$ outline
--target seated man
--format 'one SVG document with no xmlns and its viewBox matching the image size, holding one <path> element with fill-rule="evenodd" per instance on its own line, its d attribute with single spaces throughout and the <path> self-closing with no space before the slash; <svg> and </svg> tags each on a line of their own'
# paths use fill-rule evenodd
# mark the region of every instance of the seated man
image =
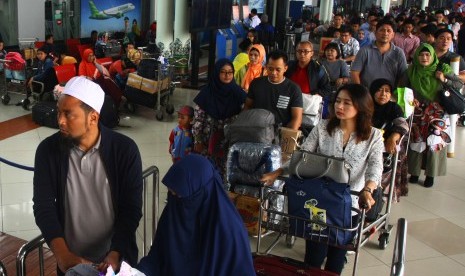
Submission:
<svg viewBox="0 0 465 276">
<path fill-rule="evenodd" d="M 254 79 L 251 83 L 245 103 L 244 110 L 255 108 L 265 109 L 271 111 L 275 117 L 275 122 L 279 125 L 285 126 L 289 128 L 297 130 L 300 126 L 302 121 L 302 108 L 303 102 L 302 97 L 302 93 L 299 86 L 284 76 L 284 74 L 288 68 L 287 64 L 288 58 L 286 53 L 282 51 L 275 51 L 270 53 L 268 58 L 266 67 L 268 75 Z"/>
<path fill-rule="evenodd" d="M 92 263 L 99 264 L 99 270 L 104 271 L 109 264 L 117 271 L 122 259 L 134 266 L 138 259 L 138 250 L 136 242 L 136 231 L 141 217 L 142 193 L 142 169 L 140 153 L 134 141 L 127 137 L 112 131 L 99 124 L 100 111 L 103 105 L 105 94 L 98 85 L 84 77 L 74 77 L 66 85 L 58 101 L 58 123 L 61 130 L 42 141 L 37 148 L 35 159 L 33 206 L 36 223 L 50 248 L 55 255 L 59 271 L 57 275 L 62 275 L 70 268 L 81 263 Z"/>
</svg>

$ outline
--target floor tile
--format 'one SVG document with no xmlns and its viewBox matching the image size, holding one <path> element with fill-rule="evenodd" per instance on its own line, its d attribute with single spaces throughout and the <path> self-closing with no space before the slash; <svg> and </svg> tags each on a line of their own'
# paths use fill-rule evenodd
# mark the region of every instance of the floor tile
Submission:
<svg viewBox="0 0 465 276">
<path fill-rule="evenodd" d="M 408 262 L 406 266 L 405 275 L 418 275 L 427 276 L 450 275 L 465 275 L 465 266 L 462 265 L 451 259 L 447 257 L 440 257 L 436 258 L 431 258 L 420 260 Z"/>
<path fill-rule="evenodd" d="M 465 265 L 465 254 L 460 254 L 456 255 L 450 255 L 449 257 L 459 263 L 463 265 L 464 267 Z"/>
<path fill-rule="evenodd" d="M 465 253 L 465 233 L 465 229 L 450 222 L 443 218 L 439 218 L 424 221 L 412 222 L 408 224 L 408 231 L 409 235 L 413 236 L 420 241 L 445 255 L 453 255 Z"/>
<path fill-rule="evenodd" d="M 420 193 L 409 193 L 409 196 L 407 200 L 428 211 L 436 215 L 441 216 L 451 216 L 462 215 L 465 208 L 465 200 L 459 199 L 455 197 L 448 194 L 430 189 L 422 188 L 426 189 Z"/>
</svg>

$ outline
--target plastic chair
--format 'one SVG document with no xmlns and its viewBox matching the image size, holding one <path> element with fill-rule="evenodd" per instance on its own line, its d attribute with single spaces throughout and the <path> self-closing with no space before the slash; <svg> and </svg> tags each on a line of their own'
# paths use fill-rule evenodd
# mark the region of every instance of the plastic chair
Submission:
<svg viewBox="0 0 465 276">
<path fill-rule="evenodd" d="M 88 49 L 92 49 L 93 48 L 91 44 L 80 44 L 82 45 L 77 45 L 77 49 L 78 49 L 81 60 L 83 59 L 83 54 L 84 50 Z"/>
<path fill-rule="evenodd" d="M 71 78 L 77 75 L 76 67 L 75 64 L 66 64 L 64 65 L 60 65 L 54 66 L 55 73 L 59 84 L 61 85 L 65 85 Z"/>
<path fill-rule="evenodd" d="M 37 50 L 38 49 L 45 45 L 45 41 L 37 41 L 35 43 L 34 41 L 34 46 Z"/>
<path fill-rule="evenodd" d="M 73 56 L 74 58 L 79 59 L 80 57 L 80 53 L 78 47 L 81 44 L 79 39 L 74 38 L 72 39 L 67 39 L 66 42 L 67 48 L 69 55 Z"/>
</svg>

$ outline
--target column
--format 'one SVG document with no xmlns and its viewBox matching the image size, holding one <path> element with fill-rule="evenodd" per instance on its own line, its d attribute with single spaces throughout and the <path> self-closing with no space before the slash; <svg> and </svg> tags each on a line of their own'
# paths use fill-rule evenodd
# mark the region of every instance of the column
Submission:
<svg viewBox="0 0 465 276">
<path fill-rule="evenodd" d="M 320 1 L 319 18 L 320 22 L 326 23 L 325 22 L 327 21 L 327 17 L 326 13 L 327 3 L 329 1 Z"/>
<path fill-rule="evenodd" d="M 156 8 L 155 9 L 156 13 L 157 25 L 157 43 L 162 42 L 165 46 L 165 50 L 168 50 L 169 45 L 173 40 L 174 15 L 174 1 L 155 1 Z"/>
<path fill-rule="evenodd" d="M 181 0 L 176 0 L 175 2 L 175 6 L 174 10 L 175 10 L 173 21 L 174 19 L 174 39 L 178 38 L 182 41 L 183 45 L 184 45 L 187 40 L 190 39 L 189 24 L 189 20 L 186 19 L 190 18 L 190 17 L 188 13 L 189 11 L 187 3 L 189 1 Z M 169 2 L 171 1 L 166 1 Z"/>
<path fill-rule="evenodd" d="M 385 14 L 389 13 L 391 2 L 391 0 L 382 0 L 381 3 L 381 7 L 383 10 Z"/>
<path fill-rule="evenodd" d="M 425 10 L 425 6 L 426 8 L 429 4 L 429 0 L 422 0 L 421 3 L 421 10 Z"/>
</svg>

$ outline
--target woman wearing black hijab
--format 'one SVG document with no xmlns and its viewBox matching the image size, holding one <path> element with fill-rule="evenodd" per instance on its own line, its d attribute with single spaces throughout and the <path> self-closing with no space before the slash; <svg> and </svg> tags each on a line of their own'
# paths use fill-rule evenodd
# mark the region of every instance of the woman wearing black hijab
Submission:
<svg viewBox="0 0 465 276">
<path fill-rule="evenodd" d="M 407 133 L 409 129 L 407 121 L 403 116 L 402 108 L 395 102 L 391 101 L 392 92 L 392 86 L 389 80 L 383 78 L 374 80 L 370 86 L 370 90 L 374 103 L 374 113 L 372 119 L 372 124 L 373 126 L 382 130 L 384 139 L 385 149 L 386 153 L 394 154 L 397 150 L 398 146 L 406 146 L 404 145 L 399 145 L 401 137 Z M 407 195 L 408 191 L 407 184 L 407 166 L 405 150 L 401 150 L 398 157 L 400 161 L 397 170 L 396 181 L 395 200 L 399 201 L 399 196 Z"/>
<path fill-rule="evenodd" d="M 202 88 L 194 100 L 195 103 L 193 125 L 192 130 L 194 138 L 194 151 L 207 156 L 211 158 L 221 172 L 224 172 L 226 147 L 224 144 L 224 125 L 229 124 L 241 110 L 246 98 L 246 93 L 234 80 L 234 68 L 232 62 L 227 59 L 220 59 L 215 64 L 214 72 L 206 86 Z"/>
</svg>

